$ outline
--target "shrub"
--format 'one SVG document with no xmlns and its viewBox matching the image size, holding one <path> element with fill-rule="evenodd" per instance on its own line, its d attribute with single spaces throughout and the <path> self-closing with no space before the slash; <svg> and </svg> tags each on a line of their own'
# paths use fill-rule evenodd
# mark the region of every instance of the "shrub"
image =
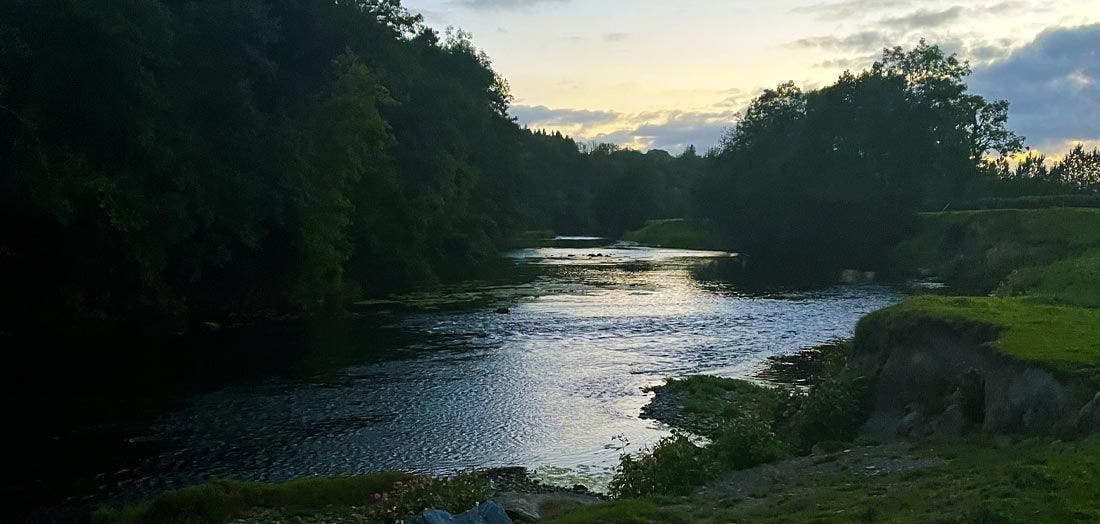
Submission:
<svg viewBox="0 0 1100 524">
<path fill-rule="evenodd" d="M 677 495 L 688 495 L 695 487 L 713 478 L 715 471 L 714 465 L 704 448 L 696 445 L 685 434 L 675 433 L 671 436 L 662 439 L 650 450 L 635 455 L 623 454 L 615 475 L 608 487 L 609 494 L 616 498 L 634 498 L 658 494 Z"/>
<path fill-rule="evenodd" d="M 616 498 L 633 498 L 657 495 L 687 496 L 696 488 L 711 480 L 724 471 L 745 469 L 780 459 L 786 455 L 785 446 L 773 430 L 770 420 L 750 413 L 730 421 L 718 436 L 708 445 L 699 446 L 683 433 L 676 433 L 659 441 L 653 449 L 634 455 L 626 454 L 622 456 L 615 475 L 609 486 L 609 494 Z"/>
<path fill-rule="evenodd" d="M 825 378 L 817 382 L 801 400 L 799 409 L 792 415 L 787 424 L 787 440 L 795 453 L 808 453 L 816 443 L 828 441 L 848 442 L 855 438 L 861 425 L 866 418 L 865 401 L 867 397 L 867 389 L 864 381 L 846 372 L 842 372 L 838 375 Z"/>
<path fill-rule="evenodd" d="M 732 421 L 707 449 L 716 463 L 726 470 L 740 470 L 775 461 L 786 455 L 784 445 L 773 430 L 771 421 L 755 416 L 745 416 Z"/>
</svg>

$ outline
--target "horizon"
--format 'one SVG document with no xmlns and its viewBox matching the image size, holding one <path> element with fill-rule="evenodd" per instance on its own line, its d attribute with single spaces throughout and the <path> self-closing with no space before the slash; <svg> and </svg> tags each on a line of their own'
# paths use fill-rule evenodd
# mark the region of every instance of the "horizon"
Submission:
<svg viewBox="0 0 1100 524">
<path fill-rule="evenodd" d="M 942 0 L 782 0 L 764 5 L 744 1 L 726 2 L 703 0 L 666 5 L 659 2 L 627 9 L 621 0 L 596 3 L 573 0 L 411 0 L 405 7 L 424 16 L 426 25 L 442 32 L 451 27 L 472 33 L 475 44 L 489 55 L 497 71 L 509 81 L 515 100 L 510 112 L 522 126 L 566 134 L 581 142 L 605 142 L 639 150 L 662 149 L 677 154 L 692 144 L 701 152 L 713 147 L 751 100 L 763 90 L 791 80 L 806 90 L 828 85 L 846 70 L 859 71 L 871 65 L 885 47 L 912 47 L 923 38 L 971 63 L 975 73 L 967 80 L 973 91 L 990 99 L 1006 99 L 1011 103 L 1009 127 L 1026 137 L 1029 148 L 1055 159 L 1079 142 L 1090 148 L 1100 146 L 1100 64 L 1095 50 L 1100 47 L 1100 8 L 1085 0 L 995 1 L 972 5 Z"/>
</svg>

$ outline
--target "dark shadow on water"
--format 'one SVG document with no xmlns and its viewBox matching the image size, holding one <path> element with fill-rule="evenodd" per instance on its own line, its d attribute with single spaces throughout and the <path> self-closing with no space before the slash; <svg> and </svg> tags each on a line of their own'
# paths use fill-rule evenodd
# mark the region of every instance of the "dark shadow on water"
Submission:
<svg viewBox="0 0 1100 524">
<path fill-rule="evenodd" d="M 408 353 L 394 354 L 393 347 L 430 347 L 434 345 L 396 327 L 386 315 L 282 321 L 218 329 L 197 329 L 185 335 L 167 335 L 140 331 L 86 328 L 80 333 L 52 333 L 34 339 L 6 336 L 0 342 L 11 352 L 3 374 L 2 407 L 12 430 L 7 432 L 12 453 L 0 492 L 8 502 L 0 513 L 1 521 L 20 521 L 38 512 L 43 521 L 78 521 L 86 517 L 95 492 L 117 471 L 123 479 L 127 469 L 162 450 L 160 443 L 140 437 L 159 414 L 181 406 L 190 395 L 274 377 L 302 379 L 348 365 L 408 357 Z"/>
<path fill-rule="evenodd" d="M 767 358 L 766 367 L 755 374 L 756 378 L 777 385 L 800 387 L 809 387 L 814 377 L 819 377 L 845 353 L 850 351 L 850 341 L 838 341 L 831 343 L 805 349 L 794 354 L 774 356 Z"/>
</svg>

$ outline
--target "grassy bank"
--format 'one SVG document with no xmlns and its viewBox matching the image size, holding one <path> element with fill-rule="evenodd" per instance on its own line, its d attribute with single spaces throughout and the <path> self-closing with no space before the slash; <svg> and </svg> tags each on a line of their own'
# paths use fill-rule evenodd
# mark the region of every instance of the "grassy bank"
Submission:
<svg viewBox="0 0 1100 524">
<path fill-rule="evenodd" d="M 1054 305 L 1028 298 L 922 296 L 909 299 L 901 304 L 869 315 L 862 320 L 857 331 L 857 345 L 863 351 L 873 351 L 884 345 L 893 343 L 895 338 L 932 323 L 947 324 L 985 340 L 979 341 L 1018 361 L 1036 365 L 1064 375 L 1071 375 L 1100 384 L 1100 309 Z"/>
<path fill-rule="evenodd" d="M 120 508 L 102 507 L 93 514 L 92 522 L 107 524 L 170 523 L 211 524 L 234 522 L 265 522 L 284 521 L 307 522 L 393 522 L 428 508 L 436 508 L 457 513 L 463 512 L 486 500 L 490 494 L 490 481 L 478 475 L 467 475 L 446 479 L 400 473 L 382 473 L 373 475 L 303 479 L 281 484 L 250 483 L 231 481 L 215 481 L 162 494 L 152 499 L 131 504 Z"/>
<path fill-rule="evenodd" d="M 819 476 L 810 474 L 814 467 L 845 460 L 848 455 L 866 453 L 861 448 L 815 457 L 802 473 L 774 481 L 747 496 L 725 496 L 715 490 L 700 496 L 621 500 L 573 512 L 553 522 L 568 523 L 809 522 L 1082 522 L 1100 520 L 1100 499 L 1094 495 L 1100 483 L 1100 436 L 1077 442 L 1024 441 L 1020 442 L 963 442 L 923 445 L 910 452 L 915 459 L 928 459 L 932 465 L 896 472 L 862 466 L 860 462 L 842 463 Z"/>
<path fill-rule="evenodd" d="M 645 245 L 657 247 L 706 250 L 725 250 L 729 249 L 729 243 L 710 222 L 705 221 L 682 219 L 649 220 L 643 228 L 628 232 L 624 236 L 624 240 L 632 241 Z"/>
<path fill-rule="evenodd" d="M 867 316 L 860 324 L 856 337 L 873 346 L 889 342 L 889 335 L 917 329 L 923 324 L 937 322 L 976 332 L 985 332 L 985 343 L 1009 357 L 1061 373 L 1100 379 L 1100 283 L 1100 209 L 1061 208 L 1033 210 L 998 210 L 922 214 L 919 231 L 895 250 L 894 259 L 908 261 L 898 266 L 911 273 L 921 272 L 949 283 L 956 294 L 969 296 L 941 297 L 925 296 L 912 298 L 899 305 Z"/>
<path fill-rule="evenodd" d="M 863 318 L 853 347 L 841 344 L 820 350 L 807 390 L 780 389 L 711 376 L 671 380 L 654 389 L 656 397 L 644 414 L 691 433 L 678 433 L 642 453 L 623 457 L 610 489 L 615 501 L 570 511 L 554 522 L 852 522 L 1055 522 L 1100 521 L 1100 435 L 1066 443 L 1048 438 L 1023 440 L 987 435 L 962 439 L 926 441 L 918 445 L 878 445 L 858 433 L 872 399 L 864 378 L 855 376 L 849 362 L 857 352 L 904 347 L 905 336 L 937 325 L 1019 362 L 1045 369 L 1091 388 L 1100 381 L 1100 261 L 1100 210 L 1050 209 L 924 214 L 920 231 L 897 248 L 895 256 L 908 260 L 902 270 L 948 281 L 961 296 L 918 296 Z M 245 519 L 274 520 L 286 515 L 304 516 L 304 522 L 352 518 L 394 519 L 430 506 L 460 513 L 488 496 L 487 481 L 476 476 L 442 480 L 396 474 L 304 481 L 279 486 L 217 482 L 169 493 L 137 505 L 97 512 L 99 522 L 228 522 Z"/>
<path fill-rule="evenodd" d="M 1030 295 L 1077 305 L 1100 305 L 1100 209 L 1059 208 L 1035 210 L 1002 210 L 929 213 L 921 215 L 917 231 L 892 251 L 894 273 L 900 276 L 922 274 L 942 280 L 956 293 L 965 295 L 994 293 L 1005 296 Z"/>
</svg>

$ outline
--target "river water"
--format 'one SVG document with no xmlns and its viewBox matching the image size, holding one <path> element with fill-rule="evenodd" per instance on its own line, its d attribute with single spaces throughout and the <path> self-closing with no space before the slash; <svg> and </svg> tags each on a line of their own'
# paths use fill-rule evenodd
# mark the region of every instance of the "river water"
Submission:
<svg viewBox="0 0 1100 524">
<path fill-rule="evenodd" d="M 508 301 L 510 312 L 498 312 L 496 302 L 463 308 L 437 307 L 449 300 L 445 295 L 416 312 L 385 301 L 371 305 L 362 322 L 371 327 L 354 331 L 348 343 L 370 348 L 370 358 L 352 359 L 330 369 L 258 379 L 192 397 L 132 437 L 136 441 L 156 443 L 156 451 L 135 467 L 105 476 L 103 492 L 147 493 L 217 478 L 278 481 L 304 476 L 403 470 L 444 473 L 474 468 L 519 465 L 535 468 L 542 478 L 571 485 L 580 482 L 599 489 L 621 452 L 638 450 L 668 434 L 668 428 L 638 416 L 650 397 L 642 388 L 659 384 L 665 377 L 703 373 L 734 377 L 751 377 L 769 357 L 849 336 L 860 316 L 898 301 L 898 292 L 879 286 L 848 286 L 781 296 L 751 296 L 728 285 L 696 279 L 692 269 L 724 254 L 620 245 L 609 247 L 529 249 L 507 255 L 529 277 L 519 284 L 485 286 L 454 293 L 453 301 L 488 296 Z"/>
</svg>

